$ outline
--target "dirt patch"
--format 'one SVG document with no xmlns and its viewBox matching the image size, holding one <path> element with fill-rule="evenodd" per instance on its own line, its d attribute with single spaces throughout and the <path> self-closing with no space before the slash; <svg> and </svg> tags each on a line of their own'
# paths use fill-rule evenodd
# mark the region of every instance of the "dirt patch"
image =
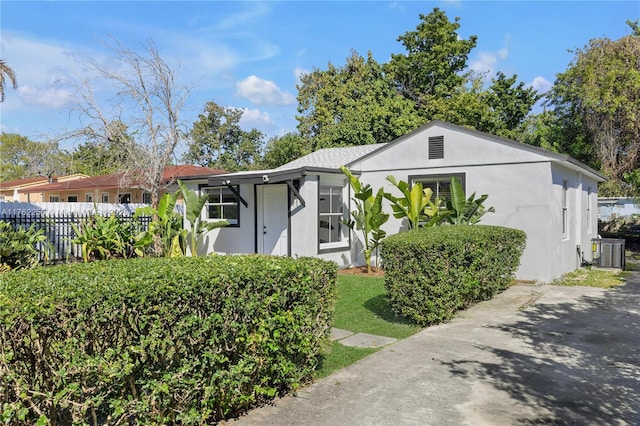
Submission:
<svg viewBox="0 0 640 426">
<path fill-rule="evenodd" d="M 361 267 L 356 267 L 344 269 L 341 269 L 337 272 L 342 275 L 354 275 L 377 276 L 384 276 L 384 271 L 380 268 L 371 267 L 371 272 L 368 274 L 366 265 Z"/>
</svg>

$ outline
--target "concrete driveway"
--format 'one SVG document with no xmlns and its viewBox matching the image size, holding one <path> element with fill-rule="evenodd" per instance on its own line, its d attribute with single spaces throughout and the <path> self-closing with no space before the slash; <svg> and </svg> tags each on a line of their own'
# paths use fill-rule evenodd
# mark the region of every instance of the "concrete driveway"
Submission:
<svg viewBox="0 0 640 426">
<path fill-rule="evenodd" d="M 562 424 L 583 425 L 640 425 L 640 273 L 635 271 L 626 284 L 612 290 L 576 287 L 516 285 L 490 301 L 481 303 L 462 313 L 449 323 L 429 328 L 409 338 L 393 344 L 367 358 L 300 391 L 296 395 L 276 400 L 273 405 L 260 408 L 239 419 L 226 422 L 230 425 L 504 425 Z"/>
</svg>

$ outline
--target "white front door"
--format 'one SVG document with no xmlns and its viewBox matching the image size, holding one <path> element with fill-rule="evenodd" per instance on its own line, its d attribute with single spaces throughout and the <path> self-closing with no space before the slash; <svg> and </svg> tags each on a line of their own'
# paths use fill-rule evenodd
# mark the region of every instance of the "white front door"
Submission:
<svg viewBox="0 0 640 426">
<path fill-rule="evenodd" d="M 288 256 L 288 189 L 287 185 L 276 184 L 278 185 L 263 185 L 257 187 L 257 243 L 258 253 L 283 256 Z"/>
</svg>

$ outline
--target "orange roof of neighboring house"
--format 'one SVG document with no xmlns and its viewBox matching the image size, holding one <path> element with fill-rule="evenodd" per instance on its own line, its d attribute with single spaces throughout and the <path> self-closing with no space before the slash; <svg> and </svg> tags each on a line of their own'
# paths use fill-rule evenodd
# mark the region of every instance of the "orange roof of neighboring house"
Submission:
<svg viewBox="0 0 640 426">
<path fill-rule="evenodd" d="M 30 188 L 26 188 L 21 192 L 43 192 L 75 190 L 83 190 L 100 188 L 102 189 L 128 187 L 133 185 L 129 183 L 123 183 L 126 173 L 124 172 L 90 177 L 63 182 L 39 185 Z M 224 171 L 191 165 L 184 165 L 172 166 L 174 165 L 165 167 L 163 174 L 163 181 L 169 181 L 175 179 L 181 179 L 202 176 L 206 176 L 225 173 Z"/>
<path fill-rule="evenodd" d="M 20 189 L 37 185 L 46 184 L 49 182 L 49 177 L 43 176 L 38 177 L 27 178 L 3 182 L 0 182 L 0 190 Z M 79 179 L 88 177 L 87 175 L 81 174 L 73 174 L 69 175 L 55 176 L 54 175 L 53 180 L 58 182 L 65 181 L 73 179 Z"/>
<path fill-rule="evenodd" d="M 28 178 L 4 182 L 0 182 L 0 189 L 12 189 L 37 183 L 44 183 L 48 182 L 48 177 L 37 177 L 35 178 Z"/>
</svg>

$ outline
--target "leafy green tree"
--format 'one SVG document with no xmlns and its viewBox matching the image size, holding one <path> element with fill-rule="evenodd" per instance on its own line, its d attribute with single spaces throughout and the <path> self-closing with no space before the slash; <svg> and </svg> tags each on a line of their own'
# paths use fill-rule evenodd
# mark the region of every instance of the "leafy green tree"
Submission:
<svg viewBox="0 0 640 426">
<path fill-rule="evenodd" d="M 266 150 L 261 162 L 262 166 L 267 169 L 275 168 L 301 157 L 311 152 L 309 141 L 304 139 L 299 133 L 288 133 L 282 136 L 277 136 L 270 139 L 267 143 Z"/>
<path fill-rule="evenodd" d="M 183 157 L 184 161 L 198 165 L 231 171 L 245 170 L 257 167 L 260 163 L 260 156 L 264 135 L 255 128 L 248 131 L 242 130 L 239 124 L 243 110 L 229 107 L 222 107 L 212 101 L 206 104 L 204 114 L 200 114 L 190 132 L 191 141 L 188 150 Z"/>
<path fill-rule="evenodd" d="M 419 126 L 421 122 L 413 107 L 413 103 L 405 99 L 397 93 L 393 83 L 386 75 L 381 65 L 375 61 L 370 51 L 366 59 L 353 50 L 343 67 L 337 67 L 330 63 L 325 71 L 317 69 L 301 77 L 301 83 L 298 87 L 298 130 L 304 139 L 311 141 L 311 150 L 328 147 L 362 145 L 387 142 L 405 134 Z"/>
<path fill-rule="evenodd" d="M 70 168 L 67 154 L 59 149 L 57 142 L 35 142 L 19 134 L 2 132 L 0 135 L 0 157 L 2 160 L 0 163 L 0 181 L 7 181 L 33 177 L 44 176 L 52 174 L 63 174 L 68 173 Z"/>
<path fill-rule="evenodd" d="M 554 112 L 559 119 L 574 124 L 567 130 L 572 131 L 577 127 L 581 141 L 591 146 L 595 157 L 603 172 L 611 178 L 607 195 L 620 195 L 635 190 L 624 180 L 624 176 L 640 166 L 640 84 L 640 35 L 630 35 L 617 40 L 611 40 L 607 38 L 593 39 L 584 48 L 576 50 L 574 58 L 565 72 L 557 75 L 557 79 L 549 97 L 551 105 L 555 107 Z"/>
<path fill-rule="evenodd" d="M 484 100 L 491 110 L 491 114 L 495 115 L 495 124 L 493 128 L 484 128 L 480 124 L 476 129 L 492 133 L 502 137 L 513 138 L 518 134 L 520 128 L 530 113 L 532 108 L 541 97 L 534 88 L 526 88 L 524 82 L 518 82 L 515 74 L 511 77 L 506 77 L 504 73 L 498 72 L 496 77 L 492 79 L 492 84 L 484 94 Z"/>
<path fill-rule="evenodd" d="M 383 213 L 382 203 L 384 195 L 384 191 L 381 187 L 374 197 L 372 188 L 369 184 L 363 185 L 346 167 L 342 166 L 341 169 L 348 178 L 350 185 L 354 192 L 354 198 L 352 199 L 356 207 L 351 213 L 352 219 L 346 220 L 343 223 L 351 229 L 362 231 L 363 254 L 364 254 L 368 274 L 371 272 L 371 259 L 373 252 L 377 249 L 381 241 L 386 237 L 386 233 L 381 227 L 389 220 L 389 214 Z"/>
<path fill-rule="evenodd" d="M 415 31 L 409 31 L 398 38 L 407 51 L 403 54 L 393 54 L 390 61 L 385 68 L 392 77 L 400 93 L 404 97 L 413 101 L 422 115 L 424 106 L 434 98 L 441 98 L 451 96 L 457 88 L 464 84 L 468 75 L 465 71 L 469 54 L 476 45 L 478 36 L 473 35 L 466 39 L 461 38 L 457 32 L 460 27 L 459 18 L 455 18 L 453 22 L 449 20 L 445 12 L 435 7 L 432 12 L 427 15 L 419 14 L 420 22 Z M 427 120 L 432 118 L 423 115 Z"/>
<path fill-rule="evenodd" d="M 17 81 L 15 73 L 11 67 L 9 67 L 3 59 L 0 59 L 0 102 L 4 102 L 5 98 L 6 82 L 7 77 L 11 83 L 11 85 L 15 90 L 17 87 Z"/>
<path fill-rule="evenodd" d="M 520 129 L 521 134 L 514 139 L 524 143 L 540 147 L 552 151 L 566 154 L 596 169 L 600 169 L 600 164 L 597 159 L 593 145 L 589 143 L 582 129 L 581 120 L 570 112 L 556 108 L 555 111 L 546 110 L 541 113 L 528 116 Z"/>
</svg>

